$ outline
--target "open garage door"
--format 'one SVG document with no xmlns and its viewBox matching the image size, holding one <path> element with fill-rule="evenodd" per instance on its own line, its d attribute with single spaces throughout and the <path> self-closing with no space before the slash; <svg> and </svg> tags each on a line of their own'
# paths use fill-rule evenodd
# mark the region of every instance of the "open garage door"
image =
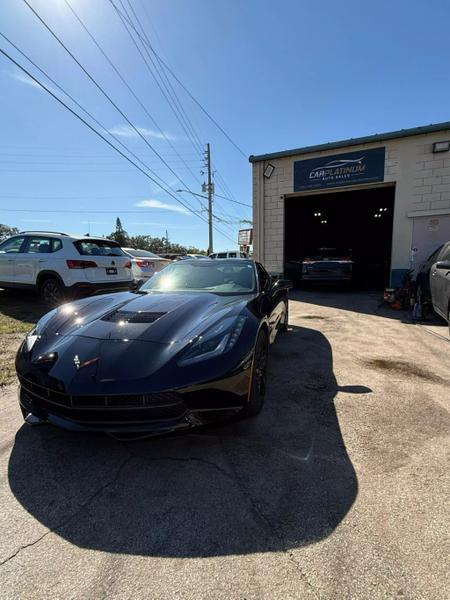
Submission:
<svg viewBox="0 0 450 600">
<path fill-rule="evenodd" d="M 375 188 L 293 197 L 285 199 L 285 274 L 297 284 L 301 281 L 301 263 L 306 259 L 320 255 L 325 248 L 339 256 L 345 257 L 350 256 L 354 262 L 353 269 L 355 286 L 366 289 L 378 289 L 389 285 L 395 187 L 380 186 Z"/>
</svg>

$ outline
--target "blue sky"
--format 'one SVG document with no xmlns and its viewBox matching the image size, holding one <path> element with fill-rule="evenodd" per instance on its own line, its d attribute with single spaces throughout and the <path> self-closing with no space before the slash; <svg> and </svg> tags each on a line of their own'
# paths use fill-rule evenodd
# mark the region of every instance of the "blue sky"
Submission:
<svg viewBox="0 0 450 600">
<path fill-rule="evenodd" d="M 448 27 L 450 20 L 450 4 L 444 0 L 385 2 L 288 0 L 275 3 L 264 0 L 130 0 L 152 44 L 181 80 L 247 154 L 256 154 L 450 120 L 448 99 L 450 95 Z M 0 221 L 24 229 L 50 229 L 106 235 L 113 230 L 116 216 L 120 216 L 128 233 L 162 236 L 167 228 L 171 240 L 207 248 L 207 226 L 200 218 L 187 212 L 175 199 L 136 170 L 5 59 L 0 56 Z M 47 72 L 160 177 L 173 190 L 186 187 L 201 194 L 201 156 L 174 115 L 108 0 L 68 0 L 150 113 L 153 122 L 128 91 L 83 30 L 63 0 L 28 0 L 143 135 L 143 141 L 43 27 L 22 0 L 2 0 L 0 7 L 0 30 Z M 217 193 L 244 203 L 251 204 L 251 165 L 226 139 L 179 87 L 174 87 L 201 143 L 211 142 Z M 233 247 L 241 219 L 251 219 L 251 209 L 216 197 L 215 212 L 225 223 L 216 222 L 215 249 Z M 1 37 L 0 46 L 45 82 L 43 77 Z M 198 199 L 188 194 L 173 193 L 203 217 Z M 151 144 L 172 169 L 165 166 L 147 144 Z"/>
</svg>

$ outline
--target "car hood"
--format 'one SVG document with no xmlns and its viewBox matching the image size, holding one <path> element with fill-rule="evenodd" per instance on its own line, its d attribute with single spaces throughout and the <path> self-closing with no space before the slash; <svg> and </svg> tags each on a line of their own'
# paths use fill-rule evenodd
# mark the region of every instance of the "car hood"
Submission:
<svg viewBox="0 0 450 600">
<path fill-rule="evenodd" d="M 168 293 L 154 292 L 141 294 L 127 292 L 104 296 L 65 305 L 59 308 L 47 324 L 42 333 L 46 336 L 80 336 L 102 340 L 136 340 L 171 344 L 187 340 L 201 332 L 225 316 L 239 313 L 249 301 L 249 296 L 223 296 L 207 293 Z"/>
</svg>

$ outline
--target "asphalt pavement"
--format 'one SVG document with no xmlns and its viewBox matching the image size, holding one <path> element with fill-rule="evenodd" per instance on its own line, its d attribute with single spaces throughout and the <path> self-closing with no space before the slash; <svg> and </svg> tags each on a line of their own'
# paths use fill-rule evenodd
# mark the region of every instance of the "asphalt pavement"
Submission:
<svg viewBox="0 0 450 600">
<path fill-rule="evenodd" d="M 406 315 L 380 306 L 376 293 L 309 292 L 292 294 L 289 331 L 278 338 L 271 351 L 267 399 L 262 413 L 252 420 L 228 424 L 190 434 L 124 443 L 103 435 L 72 434 L 46 425 L 37 427 L 23 425 L 13 385 L 1 392 L 0 447 L 0 598 L 141 599 L 337 599 L 398 598 L 403 599 L 449 599 L 449 519 L 450 346 L 444 324 L 440 335 L 410 322 Z"/>
</svg>

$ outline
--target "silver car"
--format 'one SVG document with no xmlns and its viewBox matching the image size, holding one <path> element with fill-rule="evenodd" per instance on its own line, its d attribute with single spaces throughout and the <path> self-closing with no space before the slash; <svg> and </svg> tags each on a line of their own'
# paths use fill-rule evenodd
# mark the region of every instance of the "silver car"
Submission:
<svg viewBox="0 0 450 600">
<path fill-rule="evenodd" d="M 163 258 L 147 250 L 128 248 L 121 248 L 131 259 L 132 271 L 135 282 L 138 286 L 145 282 L 156 273 L 160 271 L 173 261 Z"/>
<path fill-rule="evenodd" d="M 430 284 L 431 296 L 433 307 L 436 312 L 450 323 L 450 240 L 442 248 L 437 257 L 437 261 L 431 266 L 430 273 Z"/>
</svg>

